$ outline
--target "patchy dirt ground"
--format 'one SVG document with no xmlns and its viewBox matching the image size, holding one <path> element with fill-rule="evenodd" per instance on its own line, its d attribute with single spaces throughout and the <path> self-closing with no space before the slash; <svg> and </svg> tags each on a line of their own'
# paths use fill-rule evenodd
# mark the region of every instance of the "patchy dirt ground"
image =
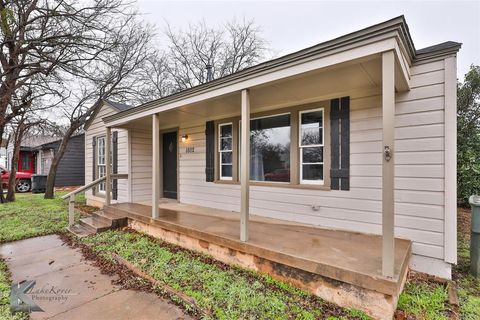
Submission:
<svg viewBox="0 0 480 320">
<path fill-rule="evenodd" d="M 457 213 L 457 228 L 459 236 L 464 237 L 466 241 L 467 239 L 469 242 L 470 238 L 471 214 L 471 209 L 467 208 L 458 208 Z"/>
</svg>

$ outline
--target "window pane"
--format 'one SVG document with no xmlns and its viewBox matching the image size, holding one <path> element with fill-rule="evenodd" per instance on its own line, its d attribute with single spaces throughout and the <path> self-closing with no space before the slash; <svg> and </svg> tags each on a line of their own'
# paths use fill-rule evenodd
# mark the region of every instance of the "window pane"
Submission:
<svg viewBox="0 0 480 320">
<path fill-rule="evenodd" d="M 106 163 L 105 158 L 105 140 L 102 136 L 102 138 L 98 138 L 97 142 L 98 154 L 98 164 L 101 165 L 105 164 Z"/>
<path fill-rule="evenodd" d="M 267 181 L 290 182 L 290 114 L 283 115 L 251 120 L 250 149 L 251 154 L 250 169 L 250 179 L 256 181 Z"/>
<path fill-rule="evenodd" d="M 303 165 L 302 166 L 302 180 L 323 180 L 323 164 L 305 164 Z"/>
<path fill-rule="evenodd" d="M 302 148 L 302 163 L 314 163 L 323 162 L 323 147 L 306 147 Z"/>
<path fill-rule="evenodd" d="M 22 170 L 29 170 L 30 168 L 30 157 L 28 153 L 22 153 L 21 162 L 21 166 Z"/>
<path fill-rule="evenodd" d="M 323 128 L 323 111 L 315 111 L 311 112 L 301 113 L 301 144 L 304 145 L 323 144 L 323 133 L 322 135 Z"/>
<path fill-rule="evenodd" d="M 323 144 L 323 129 L 321 128 L 302 128 L 301 131 L 301 144 L 302 146 Z"/>
<path fill-rule="evenodd" d="M 232 177 L 232 165 L 221 165 L 221 177 Z"/>
<path fill-rule="evenodd" d="M 323 113 L 322 109 L 317 111 L 307 112 L 301 114 L 301 119 L 302 127 L 307 127 L 312 128 L 321 127 L 323 122 Z"/>
<path fill-rule="evenodd" d="M 222 152 L 221 155 L 221 163 L 224 164 L 231 164 L 232 162 L 232 152 Z"/>
<path fill-rule="evenodd" d="M 220 141 L 221 146 L 221 150 L 232 150 L 232 138 L 221 138 Z"/>
<path fill-rule="evenodd" d="M 104 177 L 106 174 L 106 167 L 104 166 L 98 166 L 98 178 Z M 105 182 L 103 182 L 99 184 L 99 191 L 105 191 Z"/>
<path fill-rule="evenodd" d="M 231 138 L 232 136 L 232 125 L 221 125 L 220 128 L 220 136 L 223 138 L 227 137 Z"/>
</svg>

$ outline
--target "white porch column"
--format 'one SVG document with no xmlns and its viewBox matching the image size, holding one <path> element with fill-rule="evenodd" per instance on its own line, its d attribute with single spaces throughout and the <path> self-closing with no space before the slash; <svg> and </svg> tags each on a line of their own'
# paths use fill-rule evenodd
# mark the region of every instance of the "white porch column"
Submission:
<svg viewBox="0 0 480 320">
<path fill-rule="evenodd" d="M 111 127 L 106 127 L 106 131 L 105 144 L 106 144 L 105 151 L 106 174 L 105 189 L 105 203 L 107 206 L 111 204 L 111 166 L 112 165 L 111 160 L 111 150 L 112 150 L 111 146 L 112 144 Z"/>
<path fill-rule="evenodd" d="M 159 126 L 160 126 L 158 113 L 157 114 L 152 115 L 152 218 L 158 218 L 158 211 L 160 195 L 160 135 Z"/>
<path fill-rule="evenodd" d="M 395 255 L 394 238 L 394 143 L 394 129 L 395 107 L 395 59 L 393 51 L 389 51 L 382 54 L 382 105 L 383 127 L 383 145 L 384 149 L 382 167 L 382 234 L 383 238 L 382 263 L 382 272 L 384 276 L 390 277 L 394 277 L 394 259 Z"/>
<path fill-rule="evenodd" d="M 240 221 L 240 241 L 248 241 L 249 209 L 249 188 L 250 166 L 250 101 L 248 88 L 241 91 L 241 149 L 240 170 L 241 192 Z"/>
</svg>

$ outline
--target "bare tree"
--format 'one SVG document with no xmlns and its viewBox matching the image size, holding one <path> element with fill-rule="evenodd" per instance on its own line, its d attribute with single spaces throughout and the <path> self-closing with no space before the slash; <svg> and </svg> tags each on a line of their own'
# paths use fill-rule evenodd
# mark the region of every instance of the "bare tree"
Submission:
<svg viewBox="0 0 480 320">
<path fill-rule="evenodd" d="M 83 1 L 69 0 L 0 0 L 0 138 L 4 135 L 6 125 L 15 118 L 25 114 L 26 110 L 11 102 L 13 97 L 21 90 L 32 85 L 32 78 L 38 78 L 49 79 L 56 76 L 59 71 L 75 74 L 82 71 L 85 65 L 97 58 L 99 54 L 109 49 L 111 45 L 115 40 L 114 31 L 118 29 L 123 21 L 118 17 L 132 14 L 129 4 L 121 0 L 87 0 Z"/>
<path fill-rule="evenodd" d="M 188 30 L 174 31 L 168 24 L 165 33 L 170 43 L 167 55 L 168 60 L 167 71 L 173 82 L 173 91 L 177 91 L 192 87 L 207 82 L 207 66 L 211 66 L 215 78 L 224 76 L 254 65 L 264 59 L 267 53 L 266 42 L 260 35 L 260 31 L 253 21 L 240 21 L 235 20 L 220 28 L 210 28 L 204 22 L 190 26 Z"/>
<path fill-rule="evenodd" d="M 97 56 L 95 60 L 84 66 L 81 72 L 77 72 L 74 76 L 70 77 L 70 83 L 66 83 L 74 89 L 68 91 L 68 97 L 59 108 L 67 122 L 61 143 L 53 158 L 47 178 L 45 198 L 53 198 L 57 168 L 66 150 L 69 141 L 74 134 L 80 130 L 88 119 L 103 100 L 114 96 L 118 100 L 127 101 L 132 104 L 138 101 L 138 93 L 144 89 L 140 78 L 144 77 L 144 64 L 152 54 L 150 47 L 153 31 L 150 26 L 138 22 L 131 16 L 124 20 L 121 28 L 115 30 L 115 40 L 110 48 Z"/>
<path fill-rule="evenodd" d="M 139 88 L 136 101 L 143 103 L 170 95 L 174 90 L 175 85 L 169 72 L 168 62 L 168 58 L 164 53 L 159 50 L 155 50 L 146 60 L 142 68 L 140 76 L 138 79 Z"/>
</svg>

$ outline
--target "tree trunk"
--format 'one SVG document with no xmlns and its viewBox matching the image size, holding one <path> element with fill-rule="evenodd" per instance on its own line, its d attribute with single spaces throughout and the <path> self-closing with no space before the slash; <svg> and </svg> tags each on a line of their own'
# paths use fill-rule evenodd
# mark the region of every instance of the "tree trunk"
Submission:
<svg viewBox="0 0 480 320">
<path fill-rule="evenodd" d="M 0 178 L 0 203 L 5 203 L 6 201 L 4 194 L 3 187 L 3 179 Z M 0 143 L 2 142 L 4 131 L 4 126 L 0 126 Z M 8 141 L 7 144 L 5 147 L 7 150 L 8 146 Z"/>
<path fill-rule="evenodd" d="M 14 144 L 13 154 L 11 162 L 11 167 L 9 179 L 6 199 L 9 203 L 15 201 L 15 190 L 17 181 L 16 180 L 16 175 L 18 167 L 19 154 L 20 152 L 21 138 L 22 134 L 20 132 L 16 132 L 18 133 L 15 135 Z M 19 128 L 17 128 L 17 131 L 22 130 Z"/>
<path fill-rule="evenodd" d="M 69 141 L 74 131 L 68 130 L 65 134 L 60 144 L 59 149 L 55 153 L 49 171 L 46 184 L 46 188 L 44 198 L 47 199 L 54 199 L 54 189 L 57 170 L 60 162 L 64 155 Z"/>
</svg>

